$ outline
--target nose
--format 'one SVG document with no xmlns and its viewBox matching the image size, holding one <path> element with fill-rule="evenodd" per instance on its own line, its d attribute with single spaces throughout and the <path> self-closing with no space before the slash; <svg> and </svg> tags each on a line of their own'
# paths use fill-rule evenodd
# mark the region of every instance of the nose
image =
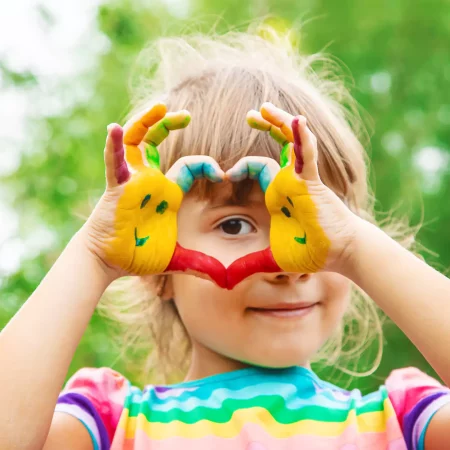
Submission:
<svg viewBox="0 0 450 450">
<path fill-rule="evenodd" d="M 266 273 L 263 275 L 265 280 L 273 284 L 282 284 L 293 283 L 299 281 L 306 282 L 313 274 L 305 273 L 297 273 L 279 272 L 274 273 Z"/>
</svg>

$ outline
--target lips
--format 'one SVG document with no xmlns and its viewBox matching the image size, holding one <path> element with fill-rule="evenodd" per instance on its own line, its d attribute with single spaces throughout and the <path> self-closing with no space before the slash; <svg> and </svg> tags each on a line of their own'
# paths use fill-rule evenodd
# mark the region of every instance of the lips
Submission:
<svg viewBox="0 0 450 450">
<path fill-rule="evenodd" d="M 312 306 L 318 302 L 310 302 L 308 303 L 280 303 L 272 305 L 257 307 L 253 307 L 250 309 L 267 310 L 285 310 L 290 311 L 288 310 L 304 309 L 309 307 Z"/>
<path fill-rule="evenodd" d="M 318 302 L 310 303 L 285 303 L 266 306 L 260 307 L 252 307 L 248 308 L 249 312 L 256 314 L 261 317 L 284 318 L 297 318 L 302 317 L 308 314 L 315 306 Z"/>
<path fill-rule="evenodd" d="M 210 279 L 216 283 L 220 287 L 231 290 L 239 283 L 248 277 L 256 273 L 271 273 L 284 271 L 277 264 L 269 247 L 264 250 L 248 254 L 238 259 L 226 268 L 220 261 L 213 257 L 197 251 L 184 248 L 177 243 L 173 256 L 165 272 L 178 272 L 191 273 L 203 278 Z"/>
</svg>

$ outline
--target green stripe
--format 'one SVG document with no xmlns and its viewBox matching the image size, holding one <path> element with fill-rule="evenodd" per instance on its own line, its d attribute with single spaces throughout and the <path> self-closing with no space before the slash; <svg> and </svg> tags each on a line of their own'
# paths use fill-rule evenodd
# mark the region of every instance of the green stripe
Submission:
<svg viewBox="0 0 450 450">
<path fill-rule="evenodd" d="M 332 410 L 326 407 L 316 405 L 306 406 L 296 409 L 289 409 L 285 407 L 285 399 L 279 396 L 270 396 L 264 395 L 245 400 L 241 399 L 237 400 L 233 399 L 224 400 L 220 409 L 213 409 L 203 406 L 199 406 L 189 411 L 184 411 L 178 408 L 174 408 L 168 411 L 152 411 L 149 402 L 141 403 L 135 403 L 126 405 L 129 417 L 135 417 L 139 414 L 144 414 L 148 422 L 152 422 L 169 423 L 174 420 L 178 420 L 187 424 L 192 424 L 202 420 L 207 420 L 217 423 L 224 423 L 229 422 L 233 414 L 238 410 L 258 407 L 268 410 L 278 423 L 285 424 L 290 424 L 306 419 L 325 422 L 342 422 L 346 420 L 351 409 L 339 410 L 338 409 Z M 355 414 L 360 415 L 364 413 L 383 411 L 383 403 L 378 400 L 367 404 L 357 410 Z"/>
</svg>

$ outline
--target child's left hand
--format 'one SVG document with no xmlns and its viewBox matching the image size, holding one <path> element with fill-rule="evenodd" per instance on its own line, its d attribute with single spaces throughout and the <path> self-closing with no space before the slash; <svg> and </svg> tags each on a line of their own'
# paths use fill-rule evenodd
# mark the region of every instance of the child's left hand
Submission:
<svg viewBox="0 0 450 450">
<path fill-rule="evenodd" d="M 264 271 L 281 271 L 297 273 L 311 273 L 323 270 L 339 272 L 351 253 L 357 226 L 361 219 L 348 208 L 331 189 L 322 183 L 319 175 L 317 142 L 316 138 L 307 126 L 305 117 L 301 116 L 294 117 L 269 103 L 264 103 L 260 112 L 250 111 L 247 118 L 251 127 L 270 132 L 274 138 L 284 146 L 280 160 L 282 168 L 271 158 L 259 157 L 245 157 L 225 174 L 232 181 L 238 181 L 247 177 L 257 179 L 265 195 L 266 205 L 271 217 L 270 240 L 270 248 L 258 254 L 247 255 L 234 263 L 233 278 L 241 271 L 246 271 L 240 277 L 249 275 L 249 269 L 253 272 L 259 271 L 255 265 L 264 264 Z M 272 257 L 276 264 L 269 264 Z"/>
</svg>

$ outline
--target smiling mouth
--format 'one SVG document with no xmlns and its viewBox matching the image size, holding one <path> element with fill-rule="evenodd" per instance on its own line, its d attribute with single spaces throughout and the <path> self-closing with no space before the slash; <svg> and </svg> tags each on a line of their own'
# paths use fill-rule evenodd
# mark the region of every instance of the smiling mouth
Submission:
<svg viewBox="0 0 450 450">
<path fill-rule="evenodd" d="M 285 304 L 284 306 L 257 308 L 253 307 L 247 308 L 250 312 L 263 316 L 271 317 L 286 318 L 301 317 L 306 315 L 314 309 L 318 302 L 303 306 L 299 306 L 298 304 Z"/>
<path fill-rule="evenodd" d="M 135 246 L 138 247 L 142 246 L 146 243 L 150 236 L 142 237 L 143 238 L 139 237 L 138 236 L 137 228 L 135 228 L 134 236 L 135 238 Z"/>
</svg>

